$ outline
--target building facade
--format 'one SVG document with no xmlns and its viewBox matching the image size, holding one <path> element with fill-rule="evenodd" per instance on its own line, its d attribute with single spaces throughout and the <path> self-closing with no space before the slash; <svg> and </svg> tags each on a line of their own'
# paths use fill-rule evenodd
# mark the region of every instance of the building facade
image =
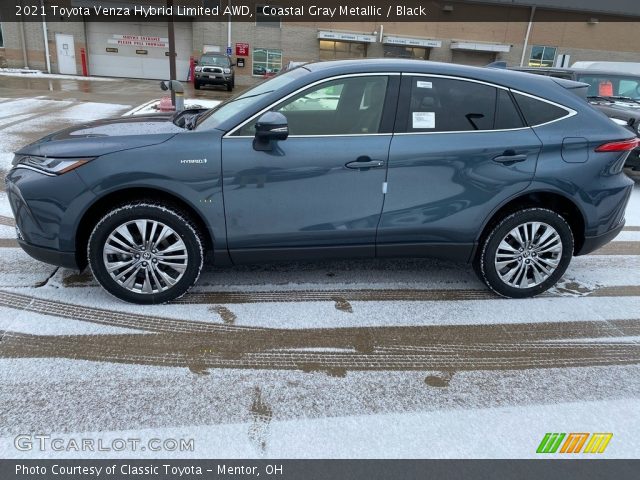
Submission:
<svg viewBox="0 0 640 480">
<path fill-rule="evenodd" d="M 305 62 L 321 60 L 354 58 L 399 57 L 477 65 L 483 65 L 499 60 L 514 66 L 566 66 L 580 60 L 640 61 L 640 42 L 632 41 L 640 23 L 618 16 L 616 12 L 545 9 L 516 4 L 500 5 L 493 2 L 464 3 L 442 2 L 442 11 L 451 18 L 441 21 L 418 22 L 291 22 L 279 17 L 262 15 L 261 6 L 255 4 L 256 22 L 223 22 L 185 21 L 175 22 L 178 79 L 186 81 L 191 57 L 197 58 L 204 52 L 226 53 L 229 46 L 234 61 L 240 61 L 236 71 L 236 83 L 251 83 L 282 68 L 290 61 Z M 116 22 L 67 21 L 27 22 L 3 21 L 0 17 L 0 66 L 37 69 L 54 73 L 157 79 L 169 78 L 167 23 L 138 21 Z M 498 18 L 502 21 L 467 21 L 471 18 L 485 19 Z M 73 4 L 84 0 L 70 0 Z"/>
</svg>

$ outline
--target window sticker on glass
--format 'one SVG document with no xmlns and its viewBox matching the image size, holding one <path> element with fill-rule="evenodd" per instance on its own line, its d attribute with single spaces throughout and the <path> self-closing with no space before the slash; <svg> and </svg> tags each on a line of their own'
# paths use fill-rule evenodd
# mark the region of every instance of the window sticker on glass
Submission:
<svg viewBox="0 0 640 480">
<path fill-rule="evenodd" d="M 412 129 L 435 129 L 435 112 L 413 112 L 413 116 Z"/>
<path fill-rule="evenodd" d="M 417 81 L 417 88 L 425 88 L 429 89 L 433 88 L 433 84 L 432 82 L 424 81 Z"/>
</svg>

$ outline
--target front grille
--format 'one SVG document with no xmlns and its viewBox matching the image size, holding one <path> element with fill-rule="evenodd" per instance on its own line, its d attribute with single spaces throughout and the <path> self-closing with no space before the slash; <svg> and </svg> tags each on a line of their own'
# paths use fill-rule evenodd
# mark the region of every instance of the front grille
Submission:
<svg viewBox="0 0 640 480">
<path fill-rule="evenodd" d="M 212 67 L 204 67 L 202 71 L 208 73 L 223 73 L 222 68 Z"/>
</svg>

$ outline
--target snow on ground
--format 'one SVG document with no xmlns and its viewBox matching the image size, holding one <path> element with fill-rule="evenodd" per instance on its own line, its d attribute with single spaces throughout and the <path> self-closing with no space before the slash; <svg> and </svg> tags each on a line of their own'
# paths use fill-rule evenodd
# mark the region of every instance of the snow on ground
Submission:
<svg viewBox="0 0 640 480">
<path fill-rule="evenodd" d="M 114 116 L 120 114 L 127 109 L 128 105 L 109 104 L 89 102 L 65 101 L 49 100 L 37 97 L 28 99 L 14 99 L 0 98 L 0 171 L 7 171 L 10 167 L 14 152 L 48 133 L 76 124 Z"/>
<path fill-rule="evenodd" d="M 140 457 L 297 458 L 532 458 L 545 432 L 612 432 L 614 436 L 603 458 L 639 458 L 639 405 L 640 256 L 623 248 L 640 241 L 640 231 L 629 227 L 611 245 L 609 254 L 575 258 L 561 282 L 547 296 L 517 301 L 492 297 L 470 268 L 447 262 L 424 259 L 345 261 L 233 267 L 207 266 L 196 288 L 181 303 L 159 306 L 134 306 L 110 297 L 89 275 L 38 263 L 15 246 L 6 193 L 0 192 L 0 385 L 0 458 Z M 127 106 L 38 98 L 0 100 L 0 170 L 7 170 L 15 150 L 49 132 L 77 123 L 123 113 Z M 194 438 L 194 452 L 21 452 L 14 448 L 14 435 L 46 433 L 58 438 L 100 438 L 107 442 L 119 438 Z M 627 211 L 627 227 L 640 226 L 640 188 L 637 183 Z"/>
<path fill-rule="evenodd" d="M 54 74 L 45 73 L 41 71 L 35 70 L 8 68 L 0 68 L 0 76 L 12 76 L 26 78 L 51 79 L 70 80 L 95 81 L 114 81 L 114 78 L 100 77 L 91 76 L 89 77 L 72 75 Z"/>
</svg>

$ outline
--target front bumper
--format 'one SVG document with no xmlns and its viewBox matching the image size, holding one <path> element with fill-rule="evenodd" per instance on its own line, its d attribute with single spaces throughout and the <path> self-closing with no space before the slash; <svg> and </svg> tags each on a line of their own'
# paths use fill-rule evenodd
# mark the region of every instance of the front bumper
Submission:
<svg viewBox="0 0 640 480">
<path fill-rule="evenodd" d="M 233 83 L 233 76 L 229 74 L 204 73 L 196 72 L 195 75 L 195 80 L 202 84 L 223 85 Z"/>
<path fill-rule="evenodd" d="M 14 168 L 6 176 L 6 191 L 16 222 L 16 230 L 19 244 L 27 254 L 40 261 L 69 268 L 78 269 L 76 238 L 78 223 L 87 206 L 92 203 L 95 196 L 85 185 L 75 170 L 59 176 L 48 176 L 30 169 Z"/>
<path fill-rule="evenodd" d="M 81 268 L 78 264 L 75 252 L 64 252 L 30 244 L 22 240 L 18 239 L 18 242 L 21 248 L 31 257 L 42 262 L 75 270 L 81 270 Z"/>
</svg>

